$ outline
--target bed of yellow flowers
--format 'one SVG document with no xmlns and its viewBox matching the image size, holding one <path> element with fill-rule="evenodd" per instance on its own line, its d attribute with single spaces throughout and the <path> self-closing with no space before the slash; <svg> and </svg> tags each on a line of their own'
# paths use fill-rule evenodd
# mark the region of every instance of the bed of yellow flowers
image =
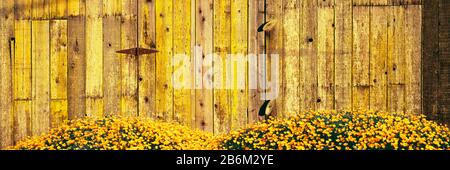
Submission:
<svg viewBox="0 0 450 170">
<path fill-rule="evenodd" d="M 212 134 L 195 130 L 173 123 L 168 123 L 150 120 L 145 118 L 102 118 L 98 119 L 88 118 L 68 122 L 60 127 L 52 130 L 43 136 L 26 139 L 10 149 L 17 149 L 84 150 L 98 149 L 103 150 L 123 150 L 127 149 L 136 150 L 197 150 L 201 149 L 220 150 L 226 149 L 231 150 L 367 150 L 372 149 L 381 150 L 385 149 L 418 150 L 450 149 L 450 131 L 447 127 L 428 120 L 424 116 L 368 111 L 342 112 L 330 111 L 311 111 L 298 114 L 288 119 L 270 119 L 240 130 L 223 135 L 214 137 Z"/>
<path fill-rule="evenodd" d="M 18 143 L 17 145 L 10 149 L 44 150 L 185 150 L 189 149 L 194 150 L 198 150 L 206 148 L 206 141 L 211 140 L 212 134 L 194 130 L 174 123 L 155 121 L 145 118 L 114 118 L 110 117 L 97 119 L 89 118 L 82 119 L 68 122 L 60 127 L 53 129 L 49 133 L 39 137 L 30 138 Z"/>
<path fill-rule="evenodd" d="M 447 127 L 428 120 L 423 116 L 369 111 L 353 112 L 319 111 L 310 111 L 295 116 L 289 119 L 282 120 L 278 119 L 272 119 L 262 123 L 257 124 L 249 128 L 237 131 L 215 138 L 210 147 L 218 149 L 243 150 L 353 150 L 425 150 L 450 149 L 450 132 Z"/>
</svg>

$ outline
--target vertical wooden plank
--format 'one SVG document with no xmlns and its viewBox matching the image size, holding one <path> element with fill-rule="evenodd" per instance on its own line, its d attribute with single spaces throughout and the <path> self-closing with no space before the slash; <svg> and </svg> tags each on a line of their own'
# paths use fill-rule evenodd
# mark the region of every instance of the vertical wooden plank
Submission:
<svg viewBox="0 0 450 170">
<path fill-rule="evenodd" d="M 404 83 L 405 75 L 405 35 L 404 20 L 405 22 L 404 7 L 402 6 L 393 6 L 389 8 L 388 15 L 388 58 L 387 62 L 388 62 L 387 68 L 388 74 L 388 105 L 388 111 L 393 112 L 404 112 L 405 110 L 404 100 L 405 98 L 404 94 L 405 90 L 405 81 Z"/>
<path fill-rule="evenodd" d="M 248 113 L 248 123 L 251 124 L 256 123 L 259 119 L 258 112 L 263 102 L 261 98 L 264 90 L 260 83 L 263 78 L 262 66 L 263 58 L 262 54 L 265 54 L 265 43 L 264 32 L 258 32 L 257 30 L 260 25 L 265 21 L 264 13 L 265 7 L 264 0 L 257 0 L 255 1 L 249 1 L 249 22 L 248 27 L 249 35 L 248 39 L 249 43 L 248 49 L 249 57 L 249 64 L 248 68 L 249 74 L 249 90 Z M 253 53 L 255 59 L 252 63 L 250 58 Z M 295 23 L 296 26 L 299 23 Z M 298 49 L 298 43 L 296 47 Z"/>
<path fill-rule="evenodd" d="M 236 55 L 238 62 L 234 63 L 231 63 L 232 77 L 232 89 L 230 97 L 231 107 L 231 129 L 245 128 L 247 122 L 248 94 L 248 82 L 247 84 L 248 76 L 247 51 L 248 41 L 247 36 L 248 30 L 248 3 L 244 0 L 231 0 L 231 54 Z"/>
<path fill-rule="evenodd" d="M 19 141 L 27 136 L 31 135 L 31 105 L 32 94 L 31 59 L 31 21 L 25 20 L 15 20 L 15 31 L 16 43 L 14 61 L 13 72 L 13 82 L 14 90 L 13 88 L 14 108 L 14 141 Z"/>
<path fill-rule="evenodd" d="M 191 126 L 192 109 L 190 108 L 193 106 L 190 99 L 191 91 L 190 83 L 193 79 L 189 73 L 191 64 L 190 63 L 194 61 L 191 57 L 191 29 L 191 4 L 190 0 L 186 0 L 181 2 L 175 3 L 173 5 L 173 17 L 174 21 L 173 28 L 173 51 L 174 55 L 184 55 L 182 59 L 178 58 L 174 59 L 174 61 L 177 60 L 177 63 L 173 63 L 174 71 L 181 74 L 174 74 L 174 76 L 177 75 L 177 77 L 173 77 L 173 83 L 181 87 L 174 88 L 174 120 L 182 124 L 187 126 Z"/>
<path fill-rule="evenodd" d="M 86 55 L 85 22 L 85 6 L 84 1 L 82 2 L 78 0 L 71 0 L 69 4 L 68 33 L 68 83 L 67 87 L 68 99 L 68 115 L 69 119 L 74 119 L 82 117 L 86 114 Z"/>
<path fill-rule="evenodd" d="M 68 114 L 67 85 L 67 79 L 68 61 L 67 63 L 68 55 L 67 46 L 68 42 L 67 37 L 67 20 L 51 20 L 50 23 L 50 69 L 51 79 L 50 86 L 51 102 L 50 107 L 51 113 L 50 117 L 51 123 L 51 128 L 56 127 L 62 124 L 66 120 L 68 120 Z"/>
<path fill-rule="evenodd" d="M 137 116 L 138 110 L 138 96 L 137 89 L 138 91 L 137 67 L 138 69 L 137 57 L 134 55 L 127 55 L 121 54 L 120 62 L 121 64 L 121 115 L 126 116 Z M 126 0 L 122 2 L 122 12 L 121 35 L 121 45 L 122 49 L 133 48 L 137 46 L 137 0 Z"/>
<path fill-rule="evenodd" d="M 300 105 L 302 106 L 301 110 L 315 110 L 318 99 L 317 88 L 317 51 L 317 37 L 318 39 L 317 30 L 317 1 L 301 1 L 302 5 L 301 8 L 301 17 L 300 52 L 301 72 L 300 70 L 302 76 L 300 84 L 300 90 L 301 98 Z"/>
<path fill-rule="evenodd" d="M 14 1 L 15 9 L 15 19 L 18 20 L 25 20 L 32 19 L 32 8 L 33 0 L 16 0 Z"/>
<path fill-rule="evenodd" d="M 120 79 L 121 71 L 121 57 L 123 57 L 116 52 L 121 50 L 121 22 L 122 6 L 121 2 L 112 0 L 103 0 L 103 57 L 103 61 L 104 65 L 103 70 L 104 78 L 103 76 L 104 99 L 104 105 L 103 107 L 105 115 L 114 115 L 116 116 L 120 115 L 121 85 Z"/>
<path fill-rule="evenodd" d="M 50 34 L 49 20 L 45 21 L 32 21 L 32 57 L 31 55 L 32 61 L 32 102 L 31 127 L 31 135 L 40 135 L 43 133 L 48 131 L 50 126 L 50 52 L 50 42 L 49 38 Z"/>
<path fill-rule="evenodd" d="M 160 119 L 169 120 L 173 120 L 173 89 L 172 85 L 173 79 L 172 75 L 173 67 L 171 61 L 172 61 L 173 53 L 172 49 L 173 47 L 173 5 L 172 1 L 156 1 L 155 6 L 156 4 L 156 48 L 160 51 L 156 56 L 156 68 L 157 76 L 156 83 L 157 81 L 156 90 L 156 112 L 158 113 L 157 117 Z"/>
<path fill-rule="evenodd" d="M 285 62 L 285 59 L 283 55 L 283 38 L 282 34 L 283 30 L 283 2 L 278 0 L 268 0 L 267 3 L 266 15 L 267 21 L 277 20 L 276 26 L 271 31 L 266 33 L 266 46 L 267 50 L 266 65 L 266 94 L 265 94 L 267 98 L 269 94 L 273 94 L 275 98 L 271 103 L 272 108 L 271 112 L 271 116 L 277 116 L 278 114 L 283 117 L 283 101 L 279 95 L 285 93 L 286 88 L 281 85 L 285 77 L 285 68 L 281 66 L 283 66 Z M 275 55 L 279 55 L 279 64 L 278 68 L 272 68 L 272 59 Z M 275 94 L 278 94 L 276 97 Z"/>
<path fill-rule="evenodd" d="M 49 8 L 50 6 L 49 4 L 50 0 L 32 0 L 32 19 L 36 19 L 34 20 L 41 19 L 48 19 L 50 16 L 50 12 Z"/>
<path fill-rule="evenodd" d="M 450 2 L 442 0 L 439 5 L 439 62 L 440 66 L 439 71 L 439 84 L 441 91 L 439 96 L 438 94 L 439 104 L 440 104 L 441 120 L 445 121 L 448 125 L 450 122 L 450 79 L 450 13 L 448 9 L 450 8 Z M 417 9 L 414 9 L 414 12 L 412 12 L 411 17 L 413 16 Z M 414 39 L 414 43 L 416 43 L 417 39 Z M 414 20 L 414 23 L 419 22 L 416 20 Z"/>
<path fill-rule="evenodd" d="M 283 50 L 284 65 L 280 67 L 284 67 L 284 72 L 282 80 L 282 87 L 285 88 L 280 95 L 282 98 L 282 112 L 283 116 L 287 117 L 292 116 L 300 112 L 300 107 L 299 103 L 300 99 L 299 89 L 300 79 L 300 70 L 299 66 L 300 54 L 299 46 L 300 42 L 300 27 L 299 23 L 300 19 L 300 1 L 294 0 L 283 0 L 283 43 L 284 45 Z"/>
<path fill-rule="evenodd" d="M 352 62 L 352 110 L 369 109 L 369 74 L 370 56 L 369 52 L 370 14 L 370 8 L 365 6 L 353 6 L 353 29 Z"/>
<path fill-rule="evenodd" d="M 68 6 L 67 5 L 67 1 L 72 1 L 70 0 L 50 0 L 50 14 L 52 19 L 57 19 L 66 18 L 68 9 L 67 11 Z"/>
<path fill-rule="evenodd" d="M 336 0 L 335 3 L 335 69 L 335 110 L 350 110 L 352 105 L 352 92 L 351 88 L 352 78 L 352 19 L 352 0 Z"/>
<path fill-rule="evenodd" d="M 14 37 L 14 0 L 7 0 L 0 2 L 0 9 L 2 9 L 0 12 L 0 78 L 0 140 L 0 149 L 13 145 L 14 140 L 13 133 L 13 100 L 12 96 L 13 86 L 12 81 L 13 71 L 12 67 L 14 52 L 14 42 L 16 41 L 11 41 L 11 38 Z"/>
<path fill-rule="evenodd" d="M 412 5 L 410 6 L 406 6 L 405 13 L 405 42 L 406 64 L 405 82 L 406 84 L 405 90 L 406 92 L 405 97 L 406 111 L 407 113 L 416 114 L 422 114 L 421 105 L 421 52 L 422 48 L 421 42 L 422 40 L 420 35 L 422 30 L 420 26 L 421 22 L 422 22 L 421 17 L 422 14 L 421 9 L 423 7 L 416 5 Z"/>
<path fill-rule="evenodd" d="M 78 16 L 79 15 L 83 15 L 85 11 L 84 7 L 85 1 L 86 0 L 68 0 L 67 4 L 68 6 L 68 10 L 67 8 L 68 13 L 68 17 Z"/>
<path fill-rule="evenodd" d="M 155 113 L 156 85 L 156 54 L 152 54 L 148 55 L 144 55 L 139 58 L 140 79 L 143 79 L 139 81 L 139 115 L 141 116 L 154 117 Z M 155 39 L 156 41 L 155 32 L 155 20 L 156 16 L 155 9 L 155 1 L 139 0 L 138 29 L 139 33 L 139 45 L 144 48 L 156 48 Z"/>
<path fill-rule="evenodd" d="M 203 60 L 207 54 L 211 54 L 213 51 L 213 9 L 214 5 L 212 0 L 196 0 L 196 30 L 195 45 L 201 47 L 203 51 L 195 51 L 195 85 L 196 89 L 195 96 L 196 103 L 195 108 L 195 115 L 196 127 L 199 129 L 204 130 L 209 132 L 213 132 L 213 89 L 202 87 L 208 82 L 212 82 L 212 77 L 204 76 L 207 70 L 212 67 L 212 60 L 209 62 L 203 62 Z M 204 79 L 206 77 L 209 79 Z"/>
<path fill-rule="evenodd" d="M 214 65 L 214 130 L 214 134 L 220 134 L 227 133 L 231 128 L 231 118 L 229 98 L 227 86 L 227 66 L 226 59 L 228 54 L 230 54 L 231 50 L 231 1 L 215 0 L 214 3 L 214 53 L 218 55 L 219 57 L 213 59 Z"/>
<path fill-rule="evenodd" d="M 191 103 L 191 128 L 195 128 L 197 127 L 196 118 L 197 114 L 196 113 L 196 106 L 197 102 L 196 95 L 197 91 L 196 90 L 196 81 L 197 83 L 196 74 L 197 74 L 196 69 L 196 60 L 197 56 L 196 52 L 197 40 L 196 36 L 197 30 L 197 1 L 195 0 L 191 0 L 191 14 L 190 12 L 191 18 L 191 33 L 190 31 L 191 37 L 191 53 L 192 59 L 190 72 L 192 80 L 190 85 L 192 90 L 191 91 L 191 99 L 190 97 Z"/>
<path fill-rule="evenodd" d="M 317 23 L 318 21 L 317 35 L 318 33 L 317 46 L 317 52 L 318 57 L 317 64 L 318 86 L 318 96 L 317 109 L 321 109 L 326 110 L 334 109 L 334 63 L 334 38 L 335 36 L 334 31 L 335 27 L 334 20 L 334 0 L 318 0 Z"/>
<path fill-rule="evenodd" d="M 387 56 L 387 17 L 388 7 L 371 7 L 370 36 L 370 86 L 370 109 L 377 110 L 386 110 L 387 98 L 387 70 L 386 66 Z"/>
<path fill-rule="evenodd" d="M 102 41 L 103 36 L 102 15 L 102 0 L 94 0 L 89 2 L 89 5 L 86 5 L 86 28 L 85 32 L 86 40 L 86 114 L 89 116 L 103 116 L 103 54 Z"/>
<path fill-rule="evenodd" d="M 439 31 L 439 0 L 429 0 L 423 4 L 422 27 L 423 27 L 422 36 L 423 40 L 422 59 L 422 84 L 423 91 L 422 93 L 423 101 L 422 105 L 424 115 L 425 114 L 432 119 L 437 119 L 439 112 L 439 108 L 438 97 L 440 93 L 439 82 L 439 34 L 435 33 Z"/>
</svg>

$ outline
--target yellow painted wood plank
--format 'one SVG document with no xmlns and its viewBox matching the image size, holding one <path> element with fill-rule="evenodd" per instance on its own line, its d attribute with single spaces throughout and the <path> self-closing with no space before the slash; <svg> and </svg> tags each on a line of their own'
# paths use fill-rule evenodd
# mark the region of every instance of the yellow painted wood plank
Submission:
<svg viewBox="0 0 450 170">
<path fill-rule="evenodd" d="M 35 136 L 44 133 L 48 131 L 50 127 L 50 60 L 50 32 L 49 21 L 48 20 L 44 21 L 33 21 L 32 24 L 32 88 L 32 102 L 31 125 L 31 134 Z"/>
<path fill-rule="evenodd" d="M 103 61 L 104 65 L 103 70 L 104 78 L 103 76 L 104 99 L 104 115 L 113 115 L 117 116 L 120 115 L 121 87 L 121 81 L 120 77 L 121 73 L 121 57 L 123 57 L 116 52 L 121 50 L 121 21 L 122 5 L 120 1 L 114 0 L 104 0 L 103 3 L 103 57 Z"/>
<path fill-rule="evenodd" d="M 213 132 L 213 91 L 214 90 L 202 87 L 204 85 L 208 82 L 212 82 L 212 76 L 204 76 L 208 70 L 212 68 L 212 61 L 206 62 L 202 61 L 207 54 L 211 54 L 213 51 L 213 12 L 211 7 L 213 7 L 213 0 L 196 0 L 196 29 L 195 45 L 196 45 L 202 48 L 202 51 L 195 51 L 196 62 L 195 63 L 195 85 L 196 89 L 195 96 L 195 122 L 196 128 L 204 130 L 209 132 Z"/>
<path fill-rule="evenodd" d="M 231 51 L 231 26 L 231 1 L 215 0 L 214 3 L 214 52 L 219 56 L 213 59 L 214 65 L 214 130 L 214 134 L 221 134 L 229 132 L 231 129 L 231 119 L 229 98 L 227 86 L 227 65 L 226 60 L 227 56 Z"/>
<path fill-rule="evenodd" d="M 352 82 L 352 22 L 352 0 L 336 0 L 335 3 L 335 69 L 335 110 L 350 110 L 352 106 L 352 90 L 351 86 Z"/>
<path fill-rule="evenodd" d="M 50 0 L 32 0 L 32 19 L 48 19 L 50 16 L 49 4 Z"/>
<path fill-rule="evenodd" d="M 16 41 L 14 61 L 13 85 L 14 87 L 13 91 L 14 105 L 14 141 L 19 141 L 27 136 L 31 135 L 31 104 L 32 94 L 31 87 L 32 89 L 31 68 L 31 21 L 23 20 L 15 20 L 15 35 Z"/>
<path fill-rule="evenodd" d="M 86 5 L 86 28 L 85 32 L 86 36 L 86 114 L 89 116 L 103 116 L 103 50 L 102 45 L 103 40 L 102 11 L 102 0 L 94 0 L 89 2 L 89 5 Z"/>
<path fill-rule="evenodd" d="M 68 55 L 68 50 L 67 46 L 68 42 L 68 35 L 67 20 L 51 20 L 50 23 L 50 69 L 50 87 L 51 101 L 50 108 L 51 112 L 50 119 L 52 128 L 57 127 L 63 123 L 64 121 L 68 120 L 68 112 L 67 87 Z"/>
<path fill-rule="evenodd" d="M 335 47 L 334 39 L 335 35 L 334 32 L 335 28 L 334 19 L 334 0 L 318 0 L 318 7 L 317 20 L 318 24 L 317 32 L 318 36 L 317 43 L 318 58 L 317 62 L 318 88 L 318 96 L 317 109 L 326 110 L 334 109 L 334 96 L 335 88 L 334 77 L 335 73 L 334 66 L 334 45 Z"/>
<path fill-rule="evenodd" d="M 284 0 L 283 3 L 283 34 L 283 54 L 282 58 L 284 58 L 283 72 L 282 85 L 281 85 L 283 89 L 281 95 L 282 112 L 283 116 L 288 117 L 292 116 L 300 112 L 300 107 L 299 103 L 300 99 L 299 89 L 300 81 L 300 51 L 299 47 L 300 41 L 300 1 L 292 0 Z"/>
<path fill-rule="evenodd" d="M 2 9 L 0 12 L 0 78 L 0 140 L 0 149 L 13 145 L 14 140 L 13 133 L 13 119 L 14 121 L 13 112 L 13 99 L 12 93 L 13 89 L 12 80 L 13 68 L 12 62 L 14 54 L 14 41 L 10 41 L 11 38 L 14 37 L 14 0 L 7 0 L 0 2 L 0 8 Z"/>
<path fill-rule="evenodd" d="M 377 110 L 386 110 L 387 104 L 387 65 L 386 67 L 387 59 L 387 18 L 388 7 L 371 7 L 370 36 L 370 95 L 370 109 Z"/>
<path fill-rule="evenodd" d="M 160 52 L 156 54 L 156 71 L 157 75 L 156 80 L 156 112 L 158 113 L 157 118 L 165 120 L 173 120 L 173 79 L 172 75 L 173 69 L 172 63 L 173 55 L 173 3 L 170 1 L 155 1 L 156 9 L 156 47 Z"/>
<path fill-rule="evenodd" d="M 144 55 L 139 58 L 139 62 L 140 76 L 143 79 L 139 83 L 139 116 L 150 117 L 154 118 L 155 113 L 156 85 L 156 54 L 151 54 L 149 55 Z M 155 39 L 156 41 L 155 32 L 155 1 L 139 0 L 139 10 L 138 17 L 139 45 L 144 48 L 156 48 Z"/>
<path fill-rule="evenodd" d="M 420 35 L 422 31 L 420 25 L 422 21 L 422 14 L 421 12 L 422 6 L 415 5 L 411 5 L 406 7 L 405 12 L 405 46 L 406 62 L 405 81 L 406 85 L 405 90 L 405 96 L 406 112 L 413 114 L 422 114 L 421 103 L 421 68 L 421 52 L 422 46 L 421 42 L 422 40 Z"/>
<path fill-rule="evenodd" d="M 231 111 L 231 129 L 233 130 L 246 127 L 247 121 L 248 95 L 248 66 L 247 62 L 248 30 L 248 6 L 247 1 L 243 0 L 231 0 L 231 54 L 235 54 L 239 62 L 231 63 L 232 83 L 232 90 L 230 95 Z"/>
<path fill-rule="evenodd" d="M 388 58 L 387 62 L 388 79 L 389 86 L 388 87 L 388 111 L 393 112 L 404 112 L 405 110 L 404 98 L 405 88 L 405 57 L 406 59 L 405 52 L 405 17 L 404 6 L 393 6 L 389 8 L 388 15 Z"/>
<path fill-rule="evenodd" d="M 83 8 L 84 2 L 81 2 L 81 0 L 68 0 L 67 5 L 68 17 L 72 17 L 77 16 L 84 13 L 84 6 Z"/>
<path fill-rule="evenodd" d="M 369 89 L 370 85 L 369 74 L 370 56 L 369 52 L 370 48 L 369 42 L 370 28 L 370 8 L 363 6 L 353 6 L 353 28 L 352 61 L 352 110 L 369 109 Z"/>
<path fill-rule="evenodd" d="M 137 59 L 135 55 L 125 55 L 121 54 L 120 63 L 121 61 L 121 115 L 126 116 L 137 116 L 138 110 L 138 81 L 137 69 L 138 67 Z M 122 2 L 122 12 L 121 35 L 121 45 L 122 49 L 133 48 L 137 46 L 137 4 L 137 0 L 126 0 Z"/>
<path fill-rule="evenodd" d="M 300 105 L 302 106 L 301 110 L 315 110 L 317 101 L 318 101 L 317 86 L 317 37 L 318 39 L 317 30 L 317 1 L 301 1 L 301 20 L 300 27 L 301 25 L 300 44 L 300 55 L 301 69 L 300 73 L 302 76 L 300 84 L 300 90 L 301 98 Z"/>
<path fill-rule="evenodd" d="M 248 114 L 248 123 L 251 124 L 258 122 L 260 118 L 258 115 L 259 110 L 263 102 L 262 95 L 263 97 L 263 89 L 260 82 L 264 77 L 262 66 L 263 66 L 264 58 L 261 54 L 265 54 L 265 45 L 264 40 L 265 33 L 257 31 L 258 27 L 264 22 L 264 0 L 257 0 L 255 1 L 249 1 L 249 12 L 248 35 L 249 44 L 248 49 L 249 57 L 248 55 L 249 65 L 248 67 L 249 71 L 249 85 L 248 83 L 249 89 Z M 252 60 L 251 54 L 255 55 Z"/>
<path fill-rule="evenodd" d="M 191 0 L 187 0 L 180 2 L 173 4 L 174 15 L 173 36 L 174 36 L 173 43 L 173 49 L 174 55 L 182 54 L 181 57 L 175 57 L 173 65 L 175 73 L 183 73 L 181 74 L 174 74 L 174 102 L 174 120 L 182 124 L 187 126 L 191 126 L 192 109 L 190 108 L 194 106 L 191 100 L 191 87 L 190 85 L 193 78 L 190 73 L 191 68 L 191 63 L 194 59 L 191 54 L 191 16 Z M 180 86 L 177 87 L 179 88 L 175 88 L 175 84 Z"/>
<path fill-rule="evenodd" d="M 191 66 L 190 73 L 192 80 L 190 85 L 192 90 L 191 91 L 191 98 L 190 98 L 192 106 L 191 109 L 191 126 L 189 127 L 194 128 L 193 129 L 197 127 L 196 118 L 197 114 L 196 113 L 196 92 L 197 92 L 195 87 L 196 81 L 195 76 L 196 78 L 196 70 L 195 65 L 196 67 L 196 62 L 192 62 L 191 61 Z M 194 59 L 194 61 L 196 60 L 196 52 L 197 38 L 196 40 L 197 27 L 196 23 L 197 17 L 197 8 L 198 10 L 196 3 L 198 2 L 195 0 L 191 0 L 191 4 L 190 8 L 191 12 L 191 32 L 190 31 L 191 37 L 191 48 L 191 54 Z"/>
<path fill-rule="evenodd" d="M 68 73 L 68 83 L 67 87 L 68 99 L 68 115 L 69 119 L 74 119 L 82 117 L 86 115 L 86 57 L 85 20 L 85 16 L 70 16 L 68 19 Z"/>
<path fill-rule="evenodd" d="M 16 0 L 14 1 L 15 7 L 15 19 L 25 20 L 28 19 L 32 19 L 32 8 L 33 0 Z"/>
<path fill-rule="evenodd" d="M 68 0 L 50 0 L 50 14 L 52 19 L 54 19 L 58 18 L 58 19 L 62 18 L 66 18 L 67 17 L 68 7 L 67 1 L 70 1 Z"/>
</svg>

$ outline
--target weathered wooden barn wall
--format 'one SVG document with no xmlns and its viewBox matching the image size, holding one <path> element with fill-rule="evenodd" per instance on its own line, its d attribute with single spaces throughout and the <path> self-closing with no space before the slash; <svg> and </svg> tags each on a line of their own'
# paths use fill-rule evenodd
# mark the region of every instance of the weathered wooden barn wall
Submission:
<svg viewBox="0 0 450 170">
<path fill-rule="evenodd" d="M 415 113 L 422 113 L 421 86 L 421 24 L 422 6 L 420 0 L 219 0 L 8 0 L 1 0 L 0 24 L 1 74 L 0 94 L 1 146 L 7 146 L 29 135 L 38 135 L 68 119 L 86 116 L 104 116 L 108 115 L 141 116 L 177 121 L 185 125 L 219 134 L 245 126 L 258 120 L 257 112 L 262 102 L 258 97 L 266 92 L 261 88 L 251 89 L 248 85 L 249 79 L 269 78 L 271 69 L 278 69 L 280 95 L 272 104 L 273 115 L 288 116 L 304 110 L 337 109 L 369 109 Z M 229 75 L 222 72 L 227 53 L 280 54 L 280 67 L 270 68 L 271 56 L 257 58 L 266 62 L 268 69 L 255 75 L 246 75 L 246 89 L 235 88 L 228 90 L 223 88 L 207 89 L 174 89 L 172 72 L 180 66 L 172 65 L 174 54 L 187 53 L 192 67 L 180 68 L 189 74 L 182 79 L 192 80 L 207 73 L 206 69 L 213 68 L 213 75 L 207 76 L 215 82 L 226 81 L 228 76 L 236 83 L 238 74 L 236 66 Z M 202 70 L 193 68 L 200 63 L 194 59 L 194 45 L 200 45 L 203 49 L 203 56 L 213 52 L 219 55 L 220 61 L 204 61 Z M 115 53 L 119 50 L 136 46 L 159 49 L 159 53 L 137 57 Z M 257 33 L 259 24 L 276 19 L 278 23 L 272 31 L 265 33 Z M 244 73 L 259 66 L 244 64 Z M 223 73 L 223 80 L 215 79 L 214 73 Z"/>
<path fill-rule="evenodd" d="M 423 64 L 423 112 L 427 114 L 431 119 L 438 120 L 442 122 L 450 123 L 450 9 L 450 0 L 430 0 L 424 3 L 423 18 Z"/>
</svg>

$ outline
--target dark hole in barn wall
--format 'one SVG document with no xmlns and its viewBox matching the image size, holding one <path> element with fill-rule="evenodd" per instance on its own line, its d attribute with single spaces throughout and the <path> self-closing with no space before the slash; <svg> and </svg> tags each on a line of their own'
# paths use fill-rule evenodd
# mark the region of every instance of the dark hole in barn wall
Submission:
<svg viewBox="0 0 450 170">
<path fill-rule="evenodd" d="M 450 0 L 428 0 L 423 3 L 423 17 L 422 34 L 423 39 L 422 60 L 422 80 L 423 84 L 422 88 L 423 98 L 423 111 L 428 117 L 430 119 L 450 125 L 450 9 Z"/>
</svg>

